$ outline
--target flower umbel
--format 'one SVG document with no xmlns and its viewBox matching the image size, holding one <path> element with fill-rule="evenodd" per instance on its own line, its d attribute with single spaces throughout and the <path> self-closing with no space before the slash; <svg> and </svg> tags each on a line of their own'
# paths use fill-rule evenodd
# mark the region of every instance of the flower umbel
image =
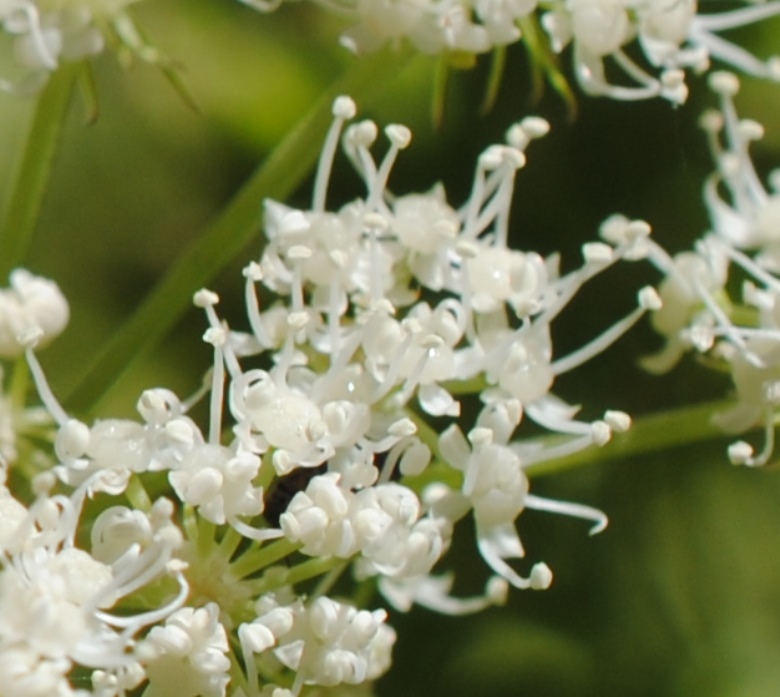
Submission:
<svg viewBox="0 0 780 697">
<path fill-rule="evenodd" d="M 6 492 L 2 514 L 8 522 L 0 581 L 0 657 L 28 666 L 36 688 L 18 694 L 78 694 L 67 679 L 72 670 L 90 674 L 95 695 L 118 697 L 141 685 L 146 696 L 300 694 L 305 686 L 361 685 L 386 671 L 395 639 L 384 609 L 364 610 L 327 594 L 348 568 L 354 583 L 369 584 L 402 612 L 416 603 L 453 615 L 504 603 L 508 587 L 547 589 L 553 574 L 544 561 L 533 564 L 526 577 L 513 567 L 525 554 L 516 525 L 524 509 L 554 512 L 589 520 L 594 534 L 606 527 L 606 515 L 589 506 L 541 498 L 531 493 L 527 467 L 606 442 L 631 425 L 627 414 L 611 410 L 590 421 L 552 392 L 557 379 L 610 346 L 648 310 L 660 311 L 660 296 L 650 287 L 639 290 L 635 309 L 579 349 L 559 357 L 553 347 L 550 327 L 584 284 L 616 263 L 636 261 L 654 249 L 643 221 L 606 224 L 602 241 L 583 245 L 581 266 L 561 274 L 558 258 L 510 248 L 509 210 L 517 172 L 526 164 L 525 149 L 550 128 L 541 118 L 526 118 L 507 132 L 506 143 L 489 147 L 478 160 L 471 195 L 458 209 L 450 204 L 441 184 L 424 193 L 391 194 L 388 184 L 395 158 L 411 141 L 409 129 L 395 124 L 384 129 L 389 145 L 381 160 L 372 155 L 379 132 L 371 120 L 352 123 L 357 107 L 344 96 L 333 104 L 333 123 L 322 150 L 310 209 L 297 209 L 276 201 L 265 201 L 266 248 L 244 271 L 248 332 L 233 330 L 218 316 L 219 296 L 203 289 L 193 297 L 209 322 L 204 337 L 215 357 L 207 384 L 210 422 L 202 429 L 188 413 L 199 396 L 183 401 L 164 387 L 145 390 L 136 404 L 140 420 L 108 419 L 89 425 L 69 416 L 50 389 L 34 352 L 40 339 L 61 329 L 56 312 L 10 311 L 3 330 L 24 354 L 54 429 L 54 467 L 32 479 L 37 496 L 26 506 Z M 467 514 L 474 516 L 478 550 L 488 567 L 483 596 L 452 596 L 452 575 L 435 571 Z M 365 188 L 365 194 L 333 211 L 328 205 L 328 185 L 339 142 Z M 68 632 L 20 630 L 39 607 L 50 623 L 67 622 Z M 525 442 L 519 432 L 528 419 L 558 437 L 544 444 Z M 51 287 L 39 281 L 41 307 L 62 307 Z M 86 549 L 78 533 L 82 519 L 91 522 L 91 549 Z M 476 395 L 483 405 L 476 416 L 463 407 L 465 395 Z M 260 306 L 258 283 L 277 297 L 268 308 Z M 167 478 L 166 498 L 158 494 L 162 476 Z M 30 278 L 16 271 L 16 286 Z M 439 434 L 432 423 L 449 423 Z"/>
</svg>

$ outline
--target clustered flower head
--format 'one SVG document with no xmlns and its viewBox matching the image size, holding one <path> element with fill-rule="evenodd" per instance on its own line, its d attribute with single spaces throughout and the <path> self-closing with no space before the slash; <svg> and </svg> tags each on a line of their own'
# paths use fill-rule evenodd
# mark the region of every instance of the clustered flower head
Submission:
<svg viewBox="0 0 780 697">
<path fill-rule="evenodd" d="M 529 31 L 535 36 L 528 49 L 536 52 L 537 32 L 534 22 L 540 21 L 550 44 L 545 49 L 559 54 L 570 45 L 576 76 L 582 88 L 589 94 L 624 100 L 640 100 L 659 96 L 679 105 L 687 99 L 686 71 L 697 73 L 707 70 L 714 58 L 748 74 L 780 80 L 780 58 L 760 59 L 720 34 L 780 15 L 780 2 L 739 2 L 734 9 L 718 12 L 702 12 L 696 0 L 553 0 L 545 3 L 534 0 L 340 0 L 328 6 L 358 21 L 341 35 L 341 44 L 358 53 L 374 51 L 387 43 L 409 42 L 419 51 L 429 54 L 480 54 L 524 40 L 524 34 Z M 283 0 L 241 0 L 263 11 L 275 10 Z"/>
<path fill-rule="evenodd" d="M 319 162 L 311 207 L 301 210 L 273 200 L 265 203 L 266 244 L 260 257 L 244 269 L 248 332 L 232 329 L 218 316 L 219 297 L 205 288 L 193 296 L 209 322 L 204 337 L 215 357 L 204 392 L 187 401 L 162 387 L 145 390 L 137 402 L 138 419 L 101 419 L 89 425 L 67 414 L 49 388 L 35 353 L 41 341 L 61 331 L 68 309 L 54 285 L 21 271 L 14 272 L 3 331 L 16 352 L 23 351 L 49 419 L 54 461 L 30 477 L 32 496 L 23 501 L 4 485 L 0 493 L 0 684 L 19 697 L 39 695 L 121 697 L 139 688 L 146 697 L 298 696 L 305 686 L 362 685 L 386 672 L 396 637 L 385 609 L 361 609 L 331 592 L 335 584 L 372 583 L 394 610 L 407 611 L 416 603 L 447 614 L 469 613 L 504 602 L 509 587 L 545 589 L 553 574 L 542 560 L 520 572 L 525 554 L 516 523 L 527 508 L 587 519 L 594 534 L 607 526 L 605 514 L 586 505 L 545 499 L 530 493 L 528 467 L 606 442 L 631 425 L 626 413 L 610 410 L 589 421 L 552 391 L 556 379 L 610 346 L 647 311 L 662 312 L 660 298 L 650 286 L 639 290 L 635 309 L 572 354 L 556 355 L 550 327 L 584 284 L 616 263 L 640 260 L 654 249 L 646 223 L 627 220 L 605 224 L 601 240 L 583 245 L 581 265 L 563 274 L 558 258 L 510 248 L 508 220 L 515 178 L 531 142 L 547 133 L 547 122 L 527 117 L 507 132 L 506 143 L 489 147 L 478 160 L 471 195 L 459 209 L 452 206 L 440 184 L 423 193 L 395 195 L 388 188 L 393 162 L 411 140 L 410 130 L 396 124 L 386 127 L 387 150 L 379 160 L 373 154 L 380 133 L 373 121 L 355 121 L 355 102 L 340 96 Z M 462 519 L 473 516 L 478 550 L 487 567 L 484 593 L 465 598 L 452 595 L 453 573 L 438 568 Z M 363 186 L 364 195 L 333 210 L 327 204 L 331 169 L 340 141 Z M 555 440 L 522 440 L 517 433 L 528 420 L 555 435 Z M 207 392 L 209 417 L 205 429 L 190 415 L 192 405 Z M 477 396 L 481 405 L 473 414 L 462 406 L 465 395 Z M 16 463 L 4 462 L 4 477 Z"/>
<path fill-rule="evenodd" d="M 728 449 L 732 463 L 753 466 L 765 465 L 773 455 L 775 414 L 780 400 L 780 259 L 780 200 L 778 171 L 770 173 L 766 187 L 757 173 L 749 153 L 750 143 L 762 139 L 763 127 L 755 121 L 738 117 L 733 100 L 739 89 L 739 80 L 732 73 L 718 72 L 710 76 L 710 86 L 720 99 L 720 109 L 707 111 L 699 121 L 707 137 L 716 168 L 704 185 L 704 199 L 710 218 L 710 228 L 691 249 L 671 256 L 652 243 L 649 258 L 666 275 L 658 290 L 665 304 L 651 319 L 657 330 L 666 338 L 663 350 L 644 359 L 645 367 L 655 372 L 669 371 L 689 349 L 708 357 L 708 362 L 728 371 L 734 384 L 736 404 L 715 417 L 716 424 L 735 434 L 756 426 L 765 427 L 765 445 L 758 454 L 746 441 L 737 441 Z"/>
</svg>

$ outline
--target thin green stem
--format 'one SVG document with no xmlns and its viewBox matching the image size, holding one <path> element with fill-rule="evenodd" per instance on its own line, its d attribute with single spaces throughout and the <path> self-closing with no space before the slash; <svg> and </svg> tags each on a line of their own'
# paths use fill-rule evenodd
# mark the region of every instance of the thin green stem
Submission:
<svg viewBox="0 0 780 697">
<path fill-rule="evenodd" d="M 250 590 L 253 596 L 258 596 L 284 587 L 293 585 L 322 575 L 344 564 L 344 560 L 335 557 L 325 558 L 316 557 L 297 565 L 284 573 L 278 574 L 274 573 L 269 578 L 263 577 L 246 583 L 246 587 Z"/>
<path fill-rule="evenodd" d="M 328 594 L 332 588 L 348 567 L 349 563 L 346 559 L 340 564 L 335 566 L 328 572 L 324 576 L 309 597 L 316 598 Z"/>
<path fill-rule="evenodd" d="M 358 608 L 367 608 L 372 601 L 377 591 L 377 577 L 370 577 L 359 583 L 351 595 L 351 602 Z"/>
<path fill-rule="evenodd" d="M 576 97 L 558 63 L 558 57 L 553 51 L 537 17 L 532 15 L 521 19 L 518 23 L 523 34 L 523 43 L 530 57 L 531 63 L 532 99 L 535 103 L 541 99 L 545 78 L 563 100 L 566 106 L 570 119 L 575 118 L 577 111 L 577 102 Z"/>
<path fill-rule="evenodd" d="M 428 424 L 426 420 L 409 407 L 404 410 L 405 415 L 414 423 L 417 428 L 417 436 L 431 451 L 435 458 L 441 460 L 443 459 L 439 448 L 439 434 Z"/>
<path fill-rule="evenodd" d="M 496 103 L 503 80 L 506 63 L 506 46 L 501 46 L 494 49 L 491 56 L 491 65 L 488 77 L 485 93 L 481 107 L 480 112 L 484 115 L 489 113 Z"/>
<path fill-rule="evenodd" d="M 213 548 L 215 544 L 215 536 L 216 528 L 215 524 L 209 521 L 203 517 L 199 515 L 198 524 L 198 538 L 197 543 L 198 547 L 198 551 L 200 558 L 206 558 L 210 557 Z"/>
<path fill-rule="evenodd" d="M 216 561 L 221 561 L 228 563 L 244 538 L 236 530 L 229 526 L 219 543 L 216 552 L 214 556 Z"/>
<path fill-rule="evenodd" d="M 182 523 L 186 536 L 191 543 L 196 543 L 199 535 L 198 522 L 194 508 L 190 505 L 185 505 L 183 510 Z"/>
<path fill-rule="evenodd" d="M 21 355 L 14 363 L 11 376 L 10 384 L 7 390 L 7 394 L 14 408 L 21 409 L 25 408 L 30 381 L 29 367 L 25 358 Z"/>
<path fill-rule="evenodd" d="M 10 271 L 24 261 L 36 227 L 52 169 L 75 78 L 81 65 L 65 63 L 55 72 L 39 96 L 30 129 L 16 170 L 8 190 L 4 214 L 0 228 L 0 278 L 5 279 Z"/>
<path fill-rule="evenodd" d="M 247 550 L 235 563 L 230 565 L 230 574 L 235 578 L 243 578 L 252 574 L 284 558 L 296 550 L 300 546 L 283 538 L 258 549 Z"/>
<path fill-rule="evenodd" d="M 152 501 L 139 476 L 135 475 L 130 477 L 125 494 L 133 509 L 149 512 L 152 508 Z"/>
<path fill-rule="evenodd" d="M 205 285 L 239 253 L 258 231 L 262 201 L 267 198 L 284 198 L 296 189 L 310 172 L 317 158 L 324 135 L 332 119 L 332 102 L 337 95 L 351 93 L 359 96 L 361 106 L 380 94 L 412 53 L 382 52 L 355 62 L 343 77 L 330 87 L 309 113 L 296 125 L 232 200 L 221 214 L 173 265 L 132 316 L 104 345 L 82 379 L 65 399 L 69 409 L 80 411 L 94 409 L 109 389 L 115 387 L 125 373 L 145 359 L 189 306 L 193 292 Z"/>
</svg>

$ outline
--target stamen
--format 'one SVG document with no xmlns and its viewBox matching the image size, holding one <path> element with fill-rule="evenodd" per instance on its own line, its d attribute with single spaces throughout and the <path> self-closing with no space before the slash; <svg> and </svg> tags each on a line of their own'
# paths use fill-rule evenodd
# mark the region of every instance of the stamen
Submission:
<svg viewBox="0 0 780 697">
<path fill-rule="evenodd" d="M 251 262 L 243 271 L 246 280 L 245 287 L 245 302 L 250 326 L 255 336 L 263 348 L 271 348 L 273 343 L 264 325 L 259 307 L 259 301 L 257 293 L 256 284 L 262 280 L 263 276 L 260 265 L 255 262 Z"/>
<path fill-rule="evenodd" d="M 592 521 L 595 523 L 590 529 L 589 534 L 594 535 L 603 531 L 608 526 L 608 518 L 603 512 L 595 508 L 581 504 L 548 499 L 529 494 L 525 498 L 526 507 L 532 509 L 570 516 Z"/>
<path fill-rule="evenodd" d="M 223 346 L 226 340 L 225 332 L 212 327 L 204 334 L 204 341 L 213 345 L 214 351 L 214 368 L 212 372 L 209 430 L 208 443 L 213 444 L 219 444 L 221 439 L 222 423 L 222 407 L 224 399 L 224 386 L 225 378 L 224 369 Z"/>
<path fill-rule="evenodd" d="M 324 211 L 326 200 L 328 184 L 336 151 L 344 122 L 355 117 L 356 105 L 350 97 L 340 96 L 334 100 L 332 111 L 334 118 L 327 135 L 321 153 L 315 178 L 312 208 L 318 212 Z"/>
<path fill-rule="evenodd" d="M 642 290 L 652 290 L 653 294 L 640 300 L 642 305 L 614 324 L 600 335 L 569 355 L 554 361 L 551 365 L 552 369 L 556 376 L 578 367 L 608 348 L 627 332 L 630 328 L 634 326 L 647 310 L 658 310 L 661 306 L 660 299 L 652 288 L 647 288 Z"/>
<path fill-rule="evenodd" d="M 54 395 L 46 379 L 42 368 L 34 352 L 33 347 L 35 342 L 33 341 L 25 350 L 25 356 L 40 398 L 47 411 L 59 426 L 65 426 L 69 420 L 69 417 Z"/>
</svg>

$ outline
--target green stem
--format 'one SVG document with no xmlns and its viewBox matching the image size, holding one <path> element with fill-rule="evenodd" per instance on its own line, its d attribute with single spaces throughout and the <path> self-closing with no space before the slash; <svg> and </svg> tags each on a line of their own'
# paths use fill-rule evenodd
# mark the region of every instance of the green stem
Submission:
<svg viewBox="0 0 780 697">
<path fill-rule="evenodd" d="M 481 115 L 488 114 L 494 106 L 497 100 L 503 80 L 506 63 L 506 46 L 499 46 L 494 49 L 491 56 L 491 65 L 484 97 L 480 110 Z"/>
<path fill-rule="evenodd" d="M 368 608 L 377 592 L 377 581 L 376 577 L 370 577 L 358 584 L 356 588 L 351 595 L 351 601 L 356 608 Z"/>
<path fill-rule="evenodd" d="M 137 474 L 130 477 L 125 494 L 133 509 L 149 512 L 152 508 L 152 501 L 141 480 Z"/>
<path fill-rule="evenodd" d="M 38 98 L 32 122 L 20 160 L 8 190 L 4 216 L 0 225 L 0 278 L 5 279 L 10 271 L 24 261 L 39 217 L 66 113 L 76 75 L 81 65 L 65 63 L 53 74 Z"/>
<path fill-rule="evenodd" d="M 216 528 L 215 524 L 209 521 L 203 517 L 199 515 L 198 524 L 198 537 L 197 541 L 198 551 L 200 558 L 206 558 L 210 557 L 212 549 L 215 544 L 215 536 Z"/>
<path fill-rule="evenodd" d="M 616 435 L 611 442 L 601 448 L 591 447 L 569 456 L 531 466 L 526 470 L 529 476 L 540 476 L 559 472 L 581 466 L 653 453 L 717 438 L 728 438 L 727 434 L 712 424 L 712 415 L 733 405 L 733 402 L 719 401 L 670 410 L 638 418 L 627 433 Z M 547 438 L 542 440 L 549 444 L 551 439 Z"/>
<path fill-rule="evenodd" d="M 417 429 L 416 436 L 428 447 L 435 458 L 444 461 L 439 448 L 439 434 L 429 425 L 425 419 L 413 410 L 407 407 L 404 411 L 406 417 L 413 421 Z"/>
<path fill-rule="evenodd" d="M 233 199 L 222 213 L 173 265 L 132 316 L 103 346 L 81 380 L 66 399 L 68 407 L 77 411 L 93 410 L 109 389 L 115 387 L 122 375 L 145 359 L 189 306 L 193 292 L 205 285 L 239 253 L 257 233 L 262 201 L 267 198 L 283 199 L 296 189 L 310 172 L 317 159 L 324 136 L 332 120 L 332 101 L 340 94 L 352 93 L 358 95 L 361 107 L 372 98 L 381 95 L 388 82 L 406 62 L 411 53 L 391 53 L 383 51 L 354 63 L 345 75 L 330 87 L 309 113 L 296 125 Z"/>
<path fill-rule="evenodd" d="M 282 559 L 298 549 L 299 545 L 282 538 L 265 546 L 258 550 L 248 550 L 234 563 L 230 565 L 230 574 L 235 578 L 243 578 L 252 574 Z"/>
<path fill-rule="evenodd" d="M 232 527 L 228 527 L 223 537 L 220 541 L 214 556 L 216 560 L 221 561 L 227 564 L 235 553 L 244 538 L 237 532 Z"/>
<path fill-rule="evenodd" d="M 564 74 L 559 67 L 557 55 L 553 51 L 537 17 L 532 15 L 522 19 L 518 23 L 523 35 L 523 44 L 529 55 L 531 63 L 532 95 L 533 102 L 537 102 L 541 99 L 545 78 L 563 100 L 567 108 L 569 117 L 572 121 L 577 112 L 577 102 L 576 97 Z"/>
<path fill-rule="evenodd" d="M 247 582 L 246 586 L 251 592 L 254 598 L 286 586 L 291 586 L 324 574 L 335 568 L 341 567 L 346 563 L 342 559 L 331 557 L 329 558 L 313 558 L 296 566 L 281 574 L 272 574 L 270 578 L 265 577 Z"/>
<path fill-rule="evenodd" d="M 188 504 L 184 506 L 182 519 L 182 523 L 186 536 L 191 543 L 197 543 L 199 534 L 198 525 L 198 521 L 194 509 L 195 508 Z"/>
<path fill-rule="evenodd" d="M 335 566 L 328 572 L 324 576 L 317 585 L 313 592 L 311 593 L 310 598 L 316 598 L 328 594 L 337 581 L 348 567 L 349 561 L 343 560 L 339 565 Z"/>
<path fill-rule="evenodd" d="M 29 368 L 25 358 L 21 355 L 14 363 L 11 376 L 10 384 L 7 389 L 7 394 L 13 407 L 20 410 L 25 408 L 30 381 Z"/>
</svg>

